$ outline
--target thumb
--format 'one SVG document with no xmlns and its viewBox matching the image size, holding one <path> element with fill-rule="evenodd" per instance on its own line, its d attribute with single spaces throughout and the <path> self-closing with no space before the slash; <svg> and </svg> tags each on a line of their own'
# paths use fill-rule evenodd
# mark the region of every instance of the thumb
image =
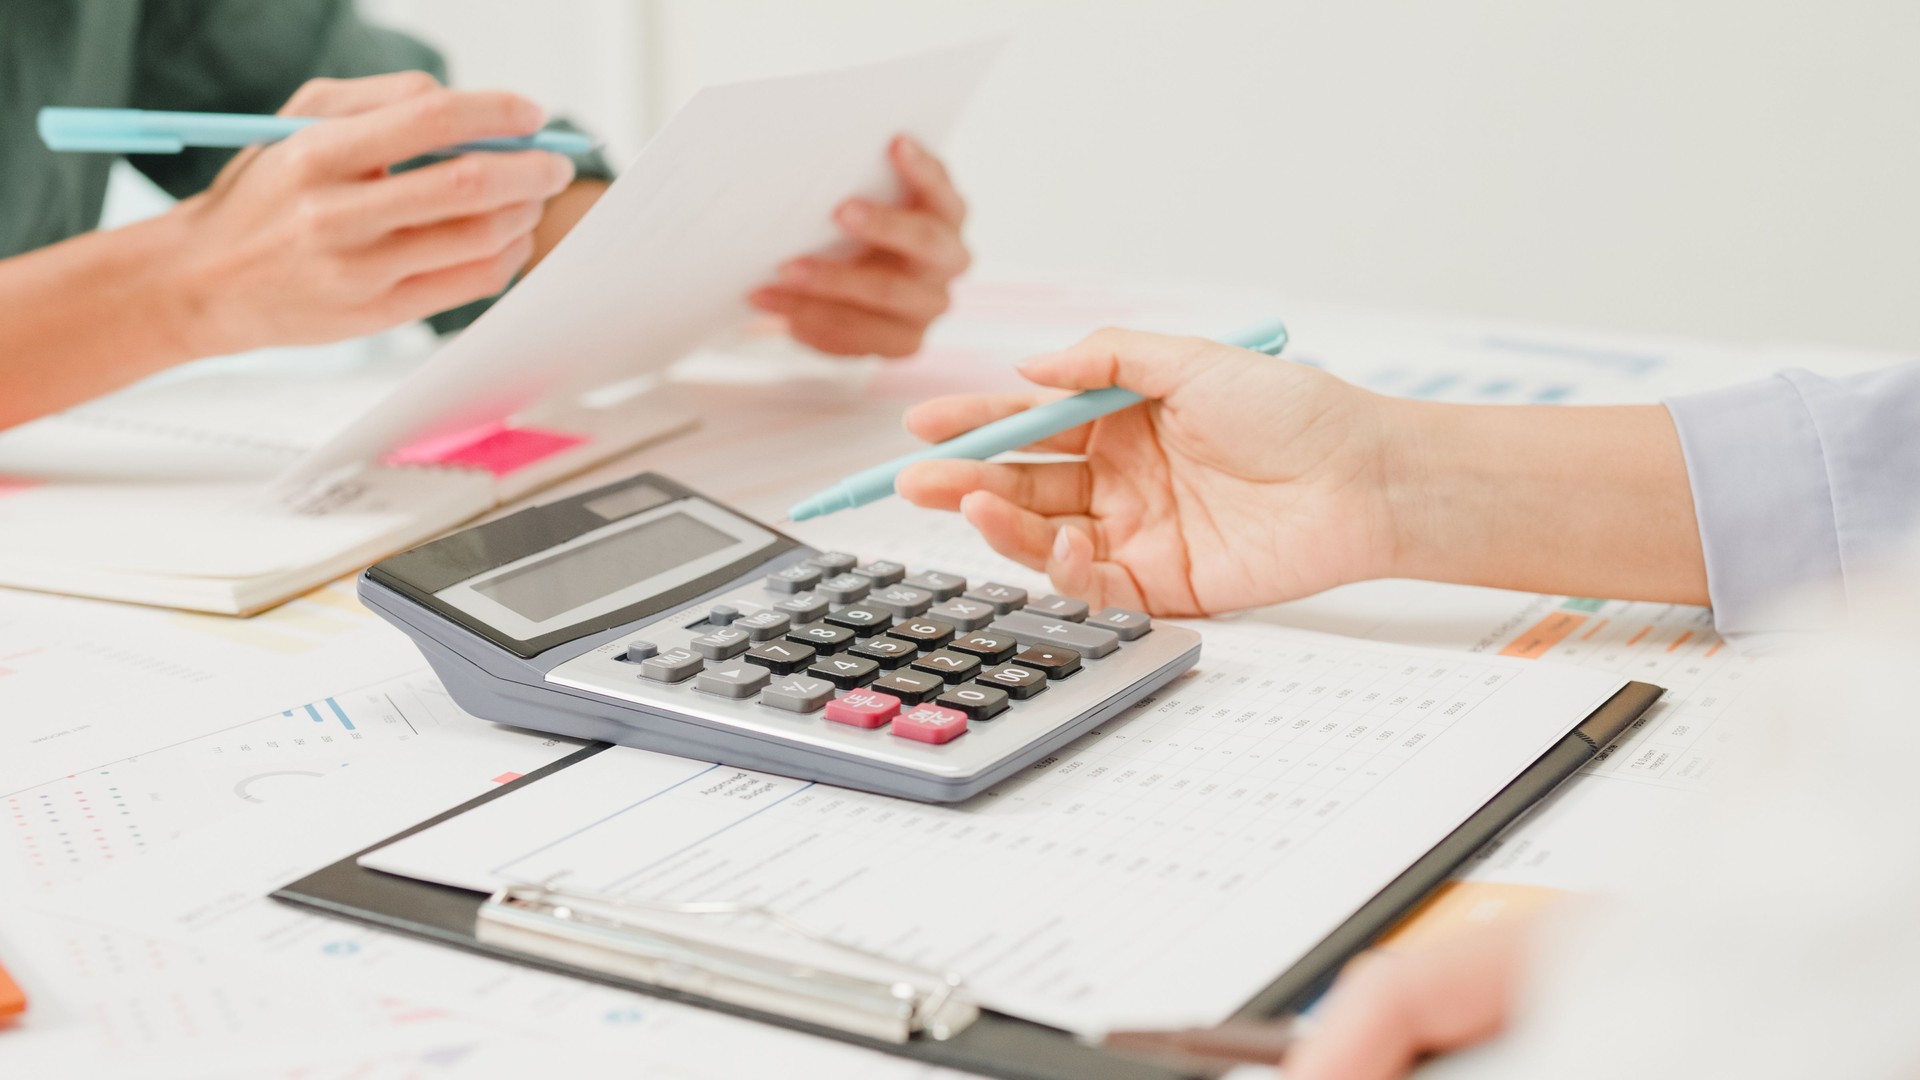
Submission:
<svg viewBox="0 0 1920 1080">
<path fill-rule="evenodd" d="M 1062 525 L 1056 533 L 1045 569 L 1056 590 L 1063 596 L 1076 597 L 1093 601 L 1098 600 L 1094 570 L 1094 545 L 1092 539 L 1080 530 L 1068 525 Z"/>
<path fill-rule="evenodd" d="M 1034 356 L 1018 368 L 1023 376 L 1041 385 L 1078 390 L 1118 386 L 1151 398 L 1166 398 L 1205 368 L 1242 352 L 1201 337 L 1177 336 L 1123 329 L 1102 329 L 1062 351 Z"/>
</svg>

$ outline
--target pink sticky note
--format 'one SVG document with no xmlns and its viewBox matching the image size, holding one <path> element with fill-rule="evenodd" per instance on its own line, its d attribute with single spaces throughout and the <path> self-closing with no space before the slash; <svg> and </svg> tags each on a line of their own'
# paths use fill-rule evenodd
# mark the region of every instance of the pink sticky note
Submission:
<svg viewBox="0 0 1920 1080">
<path fill-rule="evenodd" d="M 498 422 L 418 442 L 394 452 L 387 458 L 388 464 L 428 464 L 484 469 L 496 477 L 508 475 L 557 453 L 588 441 L 585 437 L 537 428 L 510 428 Z"/>
</svg>

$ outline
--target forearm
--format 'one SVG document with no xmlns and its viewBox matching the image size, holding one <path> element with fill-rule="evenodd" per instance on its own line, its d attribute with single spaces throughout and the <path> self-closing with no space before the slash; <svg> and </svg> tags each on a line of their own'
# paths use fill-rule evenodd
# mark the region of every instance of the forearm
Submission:
<svg viewBox="0 0 1920 1080">
<path fill-rule="evenodd" d="M 1663 406 L 1573 407 L 1466 406 L 1394 401 L 1391 497 L 1398 539 L 1392 575 L 1541 592 L 1697 604 L 1708 603 L 1706 571 L 1685 460 L 1670 414 Z"/>
<path fill-rule="evenodd" d="M 188 313 L 166 270 L 168 253 L 178 247 L 174 215 L 167 215 L 112 231 L 91 233 L 0 262 L 0 388 L 0 429 L 59 411 L 193 358 L 178 331 Z"/>
</svg>

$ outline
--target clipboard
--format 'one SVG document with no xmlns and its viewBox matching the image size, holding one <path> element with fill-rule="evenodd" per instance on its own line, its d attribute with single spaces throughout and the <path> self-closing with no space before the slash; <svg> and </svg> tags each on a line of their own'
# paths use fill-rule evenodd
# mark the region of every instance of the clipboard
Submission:
<svg viewBox="0 0 1920 1080">
<path fill-rule="evenodd" d="M 1226 1070 L 1199 1070 L 1158 1059 L 1125 1055 L 1080 1041 L 1065 1031 L 984 1008 L 949 1037 L 886 1038 L 823 1022 L 805 1010 L 758 1008 L 681 988 L 611 973 L 605 963 L 591 968 L 567 961 L 553 949 L 532 953 L 481 937 L 482 910 L 491 903 L 497 912 L 504 898 L 387 874 L 358 865 L 360 856 L 464 813 L 521 786 L 533 783 L 609 748 L 598 743 L 338 861 L 272 893 L 275 900 L 537 968 L 712 1009 L 941 1066 L 1009 1080 L 1181 1080 L 1216 1077 Z M 1328 986 L 1345 963 L 1395 926 L 1483 846 L 1624 734 L 1665 691 L 1656 685 L 1630 681 L 1440 842 L 1412 864 L 1234 1014 L 1234 1020 L 1264 1020 L 1304 1009 Z"/>
</svg>

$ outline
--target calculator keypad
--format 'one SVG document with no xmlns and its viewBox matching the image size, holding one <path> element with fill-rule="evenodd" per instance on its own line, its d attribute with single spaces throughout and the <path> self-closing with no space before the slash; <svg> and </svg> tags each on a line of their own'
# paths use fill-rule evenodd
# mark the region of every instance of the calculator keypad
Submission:
<svg viewBox="0 0 1920 1080">
<path fill-rule="evenodd" d="M 678 615 L 663 617 L 562 666 L 596 665 L 589 677 L 555 679 L 714 722 L 740 724 L 776 741 L 785 731 L 819 746 L 893 762 L 894 768 L 974 771 L 1048 737 L 1192 650 L 1190 631 L 1157 633 L 1145 613 L 1116 607 L 1090 613 L 1082 602 L 1056 595 L 1031 596 L 1023 589 L 995 581 L 973 582 L 956 573 L 833 552 L 801 555 L 800 560 L 757 576 Z M 1124 658 L 1142 648 L 1138 662 Z"/>
</svg>

